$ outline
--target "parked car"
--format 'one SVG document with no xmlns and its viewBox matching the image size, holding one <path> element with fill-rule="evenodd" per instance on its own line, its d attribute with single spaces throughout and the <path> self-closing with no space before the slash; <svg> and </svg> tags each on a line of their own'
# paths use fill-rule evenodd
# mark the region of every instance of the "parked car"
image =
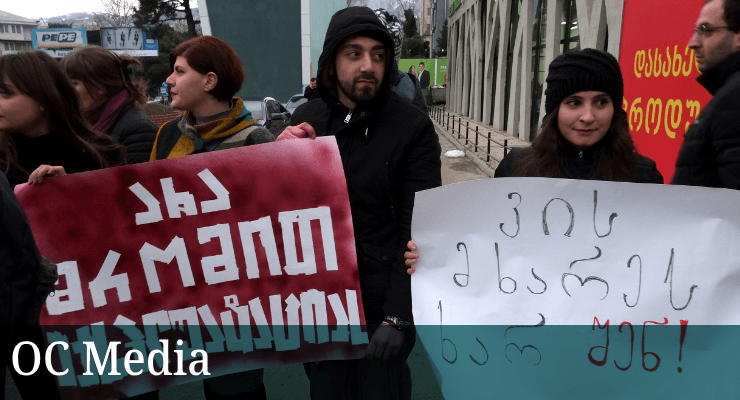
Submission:
<svg viewBox="0 0 740 400">
<path fill-rule="evenodd" d="M 296 94 L 291 97 L 285 105 L 286 108 L 291 114 L 294 113 L 295 109 L 302 104 L 307 102 L 308 101 L 306 97 L 305 98 L 303 94 Z"/>
<path fill-rule="evenodd" d="M 252 117 L 256 120 L 272 133 L 276 137 L 281 133 L 292 114 L 278 101 L 271 97 L 257 98 L 243 98 L 244 106 L 252 113 Z"/>
</svg>

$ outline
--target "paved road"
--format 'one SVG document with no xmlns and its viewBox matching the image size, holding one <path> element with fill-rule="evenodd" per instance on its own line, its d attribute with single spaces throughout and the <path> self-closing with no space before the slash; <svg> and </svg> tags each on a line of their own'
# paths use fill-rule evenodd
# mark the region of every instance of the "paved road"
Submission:
<svg viewBox="0 0 740 400">
<path fill-rule="evenodd" d="M 289 366 L 266 368 L 264 380 L 269 400 L 309 400 L 309 382 L 305 375 L 302 365 L 289 365 Z M 409 363 L 412 372 L 413 392 L 413 399 L 424 400 L 443 400 L 440 389 L 420 342 L 417 339 L 417 344 L 409 358 Z M 445 151 L 458 149 L 438 127 L 438 133 L 442 150 L 442 179 L 443 185 L 472 180 L 490 177 L 467 157 L 453 158 L 445 157 Z M 194 382 L 189 384 L 168 388 L 160 392 L 160 400 L 205 400 L 201 382 Z M 20 400 L 21 398 L 9 374 L 6 378 L 5 393 L 7 400 Z"/>
</svg>

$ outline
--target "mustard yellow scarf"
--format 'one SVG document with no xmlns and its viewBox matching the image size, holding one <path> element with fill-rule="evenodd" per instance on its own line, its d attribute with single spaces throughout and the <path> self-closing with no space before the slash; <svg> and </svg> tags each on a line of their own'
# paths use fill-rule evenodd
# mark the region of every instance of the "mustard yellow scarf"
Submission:
<svg viewBox="0 0 740 400">
<path fill-rule="evenodd" d="M 185 111 L 179 121 L 178 126 L 182 134 L 168 155 L 167 159 L 179 157 L 192 154 L 196 149 L 195 141 L 200 141 L 205 142 L 225 139 L 243 130 L 252 125 L 257 123 L 252 117 L 250 111 L 244 107 L 243 101 L 239 98 L 234 98 L 234 106 L 227 117 L 213 121 L 200 125 L 192 125 L 188 122 L 192 117 L 190 111 Z M 156 160 L 157 146 L 163 127 L 167 124 L 163 124 L 158 131 L 150 157 L 150 161 Z"/>
</svg>

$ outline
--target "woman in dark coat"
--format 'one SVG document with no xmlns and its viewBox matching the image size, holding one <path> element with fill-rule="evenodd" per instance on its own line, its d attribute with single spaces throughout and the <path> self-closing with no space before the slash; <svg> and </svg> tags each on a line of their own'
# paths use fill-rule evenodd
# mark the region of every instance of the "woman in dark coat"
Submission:
<svg viewBox="0 0 740 400">
<path fill-rule="evenodd" d="M 637 153 L 629 131 L 625 112 L 621 108 L 624 88 L 620 69 L 616 59 L 608 53 L 592 49 L 585 49 L 581 51 L 565 53 L 550 63 L 547 80 L 545 116 L 539 133 L 530 148 L 513 151 L 504 158 L 496 170 L 495 177 L 525 176 L 634 182 L 639 183 L 663 183 L 663 179 L 652 160 Z"/>
<path fill-rule="evenodd" d="M 565 53 L 554 60 L 550 65 L 547 80 L 545 114 L 541 129 L 529 148 L 522 150 L 512 150 L 501 162 L 495 172 L 495 177 L 542 177 L 663 184 L 663 178 L 653 160 L 638 154 L 628 128 L 626 114 L 621 107 L 624 91 L 622 75 L 617 60 L 608 53 L 592 49 L 578 51 Z M 410 240 L 408 247 L 410 251 L 405 253 L 406 263 L 410 274 L 414 272 L 414 265 L 418 256 L 415 244 Z"/>
<path fill-rule="evenodd" d="M 145 85 L 141 79 L 133 80 L 129 74 L 128 67 L 142 68 L 142 64 L 136 59 L 126 55 L 118 55 L 100 46 L 88 45 L 69 54 L 62 59 L 62 64 L 67 74 L 71 78 L 79 97 L 80 105 L 88 121 L 96 130 L 109 134 L 115 141 L 124 145 L 128 152 L 128 163 L 138 163 L 148 161 L 157 130 L 156 126 L 143 111 L 147 101 Z"/>
<path fill-rule="evenodd" d="M 28 376 L 21 376 L 10 363 L 12 353 L 17 344 L 24 341 L 33 342 L 42 353 L 46 348 L 42 333 L 38 325 L 38 310 L 42 306 L 48 291 L 40 295 L 38 291 L 42 271 L 41 260 L 27 221 L 12 193 L 11 186 L 27 182 L 39 182 L 47 175 L 81 172 L 125 163 L 125 149 L 107 136 L 93 130 L 81 114 L 73 86 L 57 61 L 41 51 L 0 56 L 0 167 L 10 182 L 0 173 L 0 186 L 2 190 L 0 246 L 0 262 L 2 269 L 0 300 L 5 317 L 0 326 L 0 357 L 9 368 L 22 397 L 26 399 L 58 399 L 59 395 L 54 377 L 47 371 L 43 362 L 36 372 Z M 19 348 L 20 371 L 32 371 L 34 358 L 31 346 L 27 344 Z"/>
<path fill-rule="evenodd" d="M 11 186 L 27 182 L 38 183 L 47 175 L 61 175 L 126 164 L 126 149 L 106 135 L 95 131 L 87 122 L 81 112 L 74 87 L 57 61 L 45 53 L 38 51 L 6 55 L 0 58 L 0 167 L 7 176 Z"/>
</svg>

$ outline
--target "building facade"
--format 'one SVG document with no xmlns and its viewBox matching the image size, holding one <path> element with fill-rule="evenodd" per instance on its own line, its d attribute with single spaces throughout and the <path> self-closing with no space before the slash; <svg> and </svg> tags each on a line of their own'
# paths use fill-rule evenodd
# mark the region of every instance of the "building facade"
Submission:
<svg viewBox="0 0 740 400">
<path fill-rule="evenodd" d="M 434 55 L 437 54 L 437 40 L 441 37 L 444 24 L 448 17 L 449 7 L 449 0 L 429 0 L 431 3 L 431 38 L 430 47 Z"/>
<path fill-rule="evenodd" d="M 618 58 L 622 26 L 624 0 L 453 0 L 449 8 L 448 33 L 448 78 L 447 107 L 451 110 L 492 126 L 522 140 L 531 141 L 544 115 L 544 84 L 549 63 L 556 57 L 566 51 L 593 48 L 606 50 Z"/>
<path fill-rule="evenodd" d="M 421 9 L 418 21 L 419 24 L 418 27 L 419 34 L 423 41 L 429 42 L 431 50 L 432 38 L 432 20 L 433 22 L 432 16 L 434 4 L 434 0 L 421 0 Z M 431 57 L 428 53 L 426 56 Z"/>
<path fill-rule="evenodd" d="M 2 11 L 0 11 L 0 56 L 8 54 L 12 54 L 24 51 L 33 51 L 31 29 L 37 28 L 37 21 Z"/>
<path fill-rule="evenodd" d="M 213 35 L 225 40 L 237 51 L 247 72 L 246 80 L 241 91 L 236 94 L 240 97 L 273 97 L 281 102 L 285 102 L 293 95 L 303 92 L 303 88 L 309 84 L 311 76 L 315 76 L 328 24 L 333 14 L 346 6 L 346 0 L 252 0 L 248 2 L 240 0 L 198 0 L 202 30 L 204 35 Z"/>
</svg>

